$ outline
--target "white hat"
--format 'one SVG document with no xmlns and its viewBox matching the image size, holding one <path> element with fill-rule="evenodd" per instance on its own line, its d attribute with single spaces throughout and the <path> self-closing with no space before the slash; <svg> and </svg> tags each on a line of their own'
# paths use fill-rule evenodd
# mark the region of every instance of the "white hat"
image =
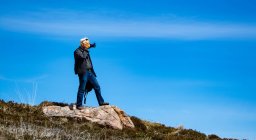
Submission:
<svg viewBox="0 0 256 140">
<path fill-rule="evenodd" d="M 85 38 L 81 38 L 80 41 L 81 42 L 86 41 L 84 40 L 89 40 L 88 37 L 83 37 Z"/>
</svg>

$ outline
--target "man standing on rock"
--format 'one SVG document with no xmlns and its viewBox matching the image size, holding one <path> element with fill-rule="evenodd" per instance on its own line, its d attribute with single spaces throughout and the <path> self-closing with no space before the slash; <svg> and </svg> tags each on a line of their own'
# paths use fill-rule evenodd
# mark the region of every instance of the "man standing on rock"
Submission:
<svg viewBox="0 0 256 140">
<path fill-rule="evenodd" d="M 96 47 L 96 45 L 95 43 L 91 44 L 90 43 L 88 38 L 86 37 L 81 39 L 80 40 L 80 45 L 74 52 L 75 64 L 74 71 L 75 69 L 75 74 L 78 74 L 79 80 L 79 86 L 77 94 L 77 99 L 76 106 L 79 110 L 83 109 L 82 102 L 84 94 L 85 95 L 93 88 L 95 92 L 98 102 L 98 103 L 100 106 L 105 105 L 109 105 L 109 103 L 105 102 L 101 94 L 101 91 L 100 86 L 96 78 L 96 74 L 93 68 L 92 62 L 90 56 L 89 51 L 88 49 L 92 47 Z"/>
</svg>

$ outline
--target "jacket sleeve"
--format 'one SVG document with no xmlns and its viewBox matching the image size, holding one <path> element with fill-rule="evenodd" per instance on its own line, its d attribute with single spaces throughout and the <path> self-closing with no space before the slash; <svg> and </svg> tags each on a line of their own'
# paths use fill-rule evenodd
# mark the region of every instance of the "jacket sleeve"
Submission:
<svg viewBox="0 0 256 140">
<path fill-rule="evenodd" d="M 91 49 L 92 47 L 95 48 L 96 47 L 96 43 L 92 43 L 94 44 L 90 44 Z"/>
<path fill-rule="evenodd" d="M 87 55 L 86 57 L 81 51 L 77 50 L 75 50 L 74 55 L 75 58 L 78 59 L 76 58 L 81 59 L 86 59 Z"/>
</svg>

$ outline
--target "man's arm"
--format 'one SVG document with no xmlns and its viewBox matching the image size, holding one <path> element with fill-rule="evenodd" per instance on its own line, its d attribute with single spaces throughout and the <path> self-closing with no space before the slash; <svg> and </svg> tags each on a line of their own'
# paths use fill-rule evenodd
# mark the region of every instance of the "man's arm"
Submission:
<svg viewBox="0 0 256 140">
<path fill-rule="evenodd" d="M 95 48 L 96 47 L 96 43 L 92 43 L 94 44 L 90 44 L 90 48 L 91 47 Z"/>
<path fill-rule="evenodd" d="M 74 57 L 77 58 L 82 59 L 86 59 L 87 55 L 84 55 L 80 50 L 76 50 L 74 53 Z"/>
</svg>

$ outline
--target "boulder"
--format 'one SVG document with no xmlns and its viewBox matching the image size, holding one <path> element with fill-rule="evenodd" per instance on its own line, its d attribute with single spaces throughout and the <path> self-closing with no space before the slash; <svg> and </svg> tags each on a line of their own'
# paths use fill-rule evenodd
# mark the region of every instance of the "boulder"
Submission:
<svg viewBox="0 0 256 140">
<path fill-rule="evenodd" d="M 45 106 L 43 107 L 43 111 L 46 116 L 51 116 L 70 117 L 83 118 L 89 121 L 97 123 L 105 126 L 109 126 L 115 129 L 121 129 L 121 131 L 124 127 L 133 128 L 134 128 L 134 125 L 130 118 L 124 111 L 119 108 L 115 106 L 108 105 L 96 107 L 85 107 L 84 109 L 80 110 L 76 109 L 75 105 L 71 105 L 73 106 L 63 106 L 65 107 L 57 106 Z"/>
</svg>

